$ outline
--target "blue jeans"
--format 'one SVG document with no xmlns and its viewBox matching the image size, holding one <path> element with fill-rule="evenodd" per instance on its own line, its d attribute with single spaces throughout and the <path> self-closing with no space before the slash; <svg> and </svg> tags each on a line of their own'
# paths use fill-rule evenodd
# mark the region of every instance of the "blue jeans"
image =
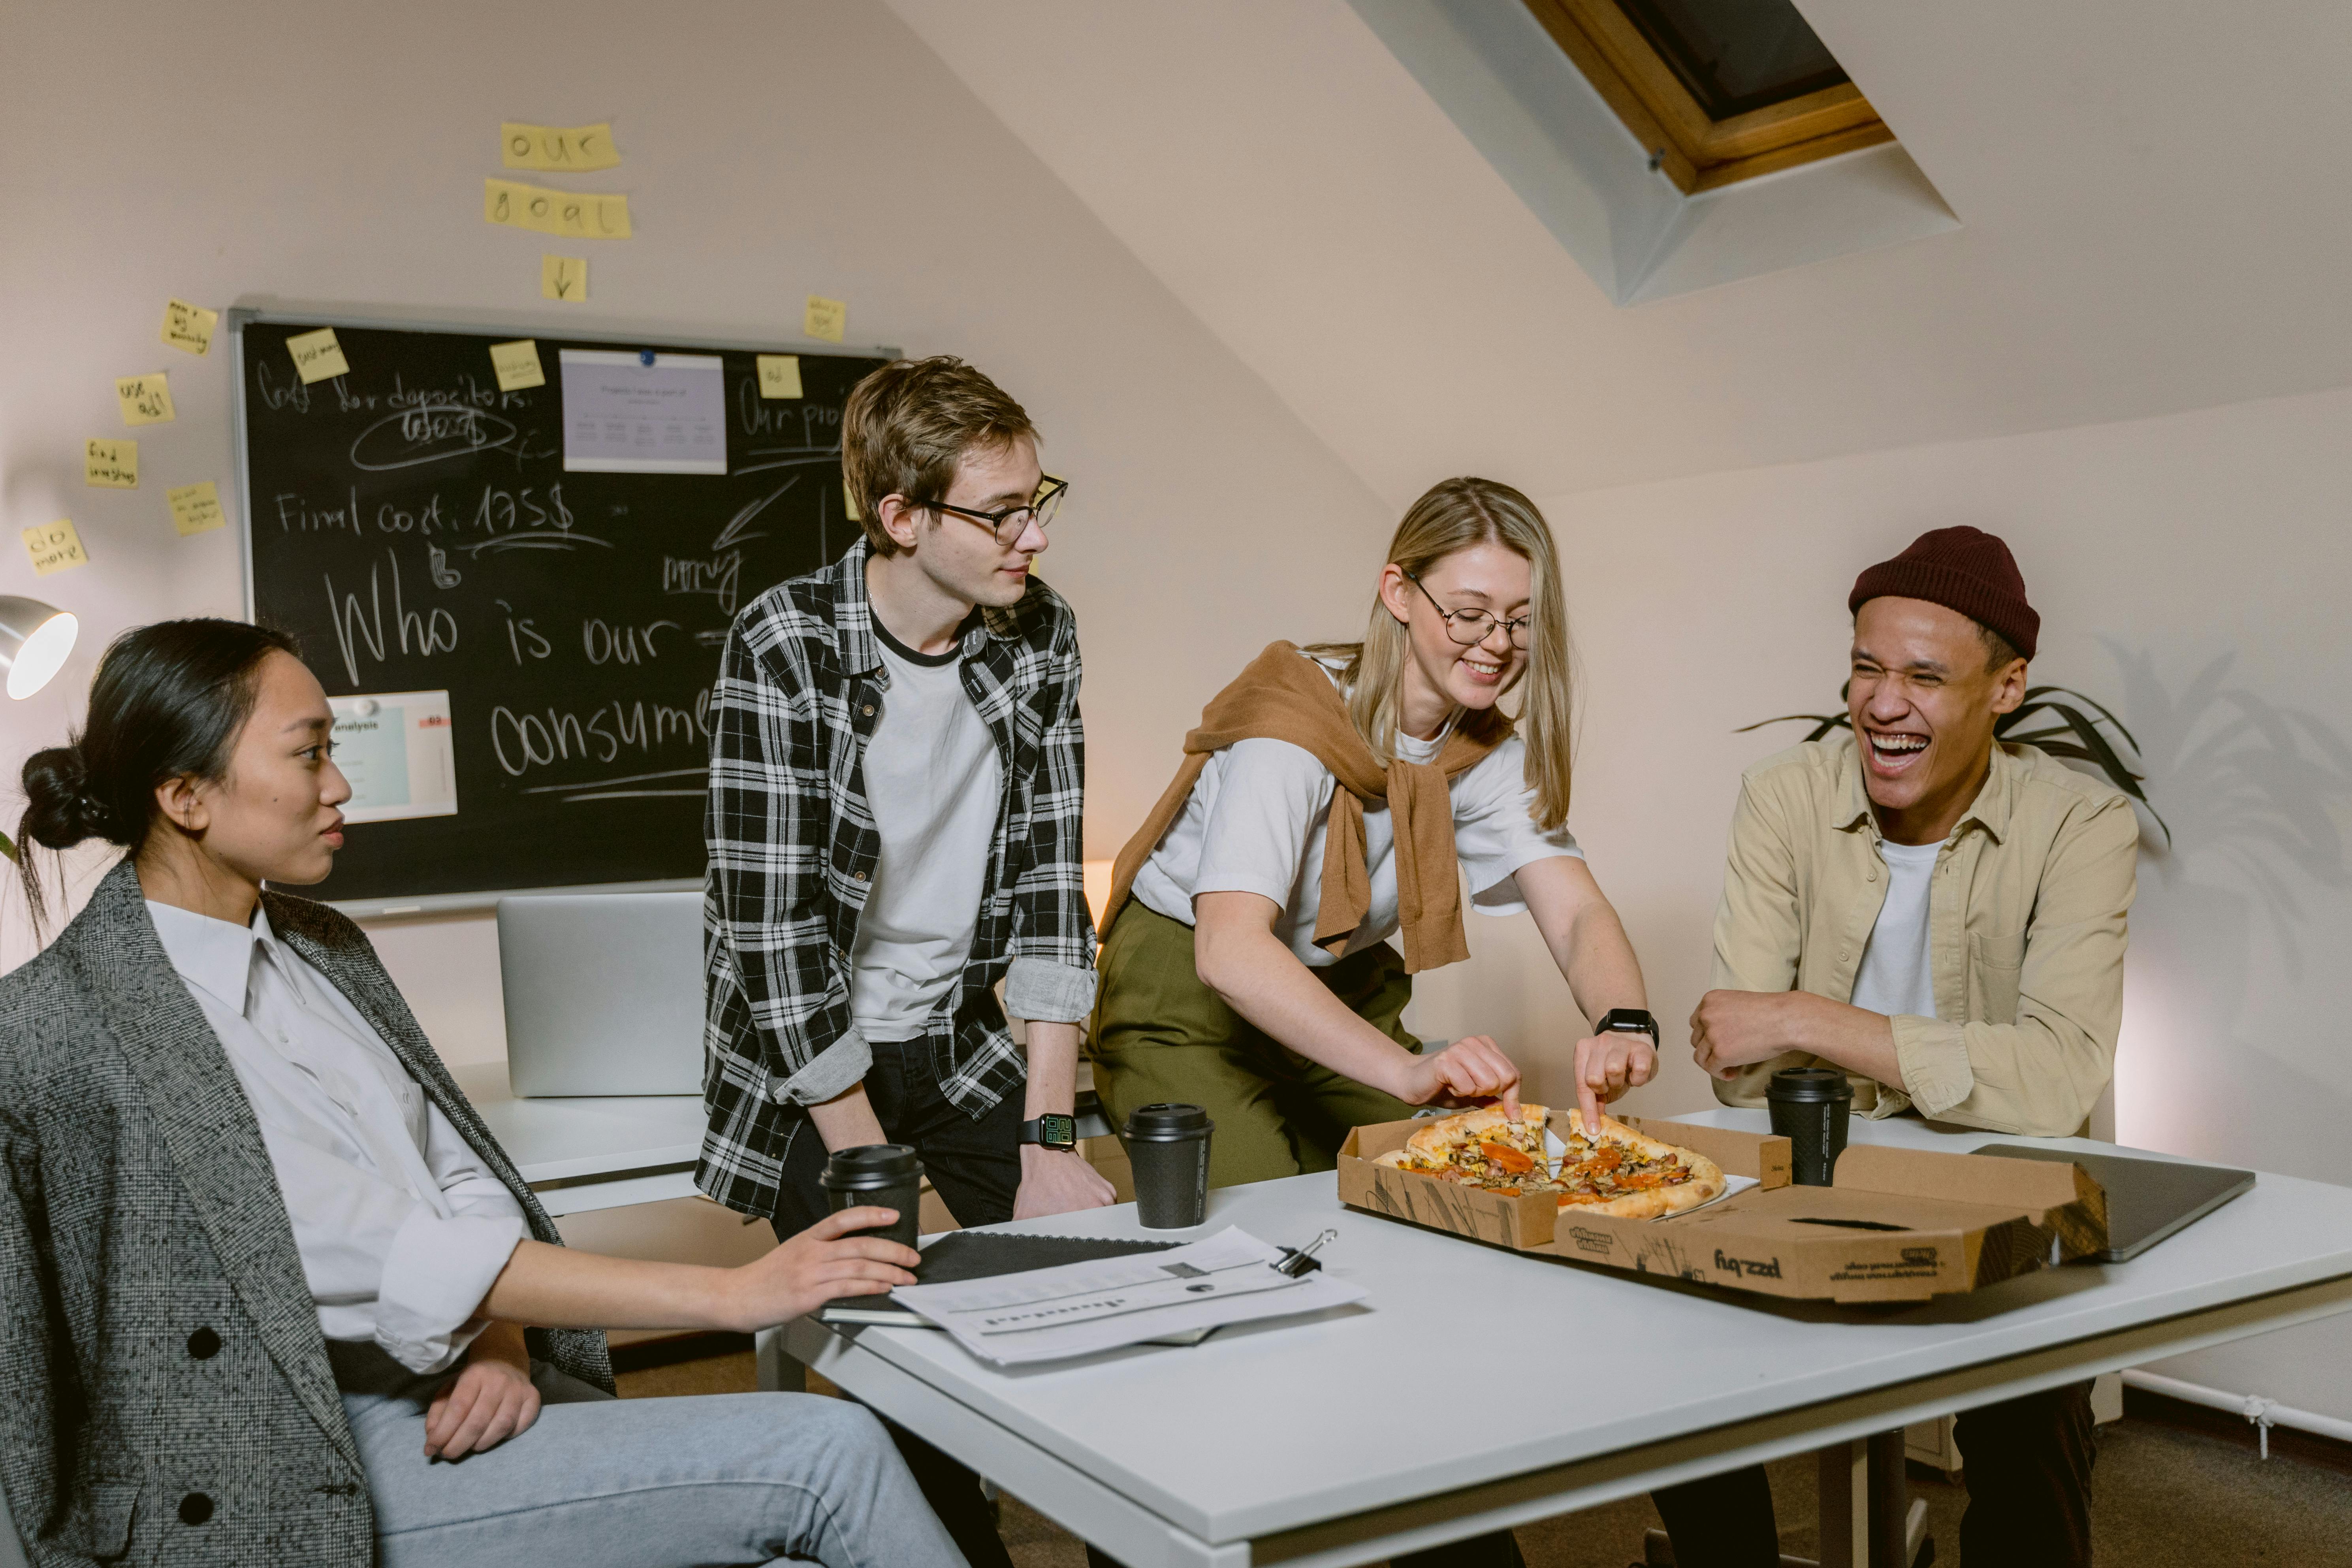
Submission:
<svg viewBox="0 0 2352 1568">
<path fill-rule="evenodd" d="M 424 1458 L 424 1423 L 432 1394 L 451 1373 L 417 1377 L 376 1352 L 377 1365 L 354 1376 L 353 1347 L 338 1346 L 337 1374 L 369 1483 L 383 1568 L 625 1568 L 810 1561 L 833 1568 L 964 1568 L 964 1561 L 920 1494 L 878 1420 L 849 1402 L 806 1394 L 742 1394 L 621 1401 L 537 1362 L 532 1373 L 544 1405 L 532 1426 L 499 1447 L 450 1464 Z"/>
</svg>

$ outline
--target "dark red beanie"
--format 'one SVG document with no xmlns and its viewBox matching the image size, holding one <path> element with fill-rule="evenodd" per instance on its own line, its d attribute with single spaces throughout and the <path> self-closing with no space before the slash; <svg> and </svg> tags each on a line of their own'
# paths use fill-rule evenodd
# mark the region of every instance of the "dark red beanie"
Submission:
<svg viewBox="0 0 2352 1568">
<path fill-rule="evenodd" d="M 1901 596 L 1938 604 L 1970 617 L 2001 636 L 2023 657 L 2031 660 L 2036 650 L 2041 618 L 2027 602 L 2022 577 L 2007 545 L 1999 538 L 1969 526 L 1955 526 L 1925 532 L 1896 557 L 1868 568 L 1858 577 L 1849 599 L 1849 611 L 1857 611 L 1866 600 L 1882 596 Z"/>
</svg>

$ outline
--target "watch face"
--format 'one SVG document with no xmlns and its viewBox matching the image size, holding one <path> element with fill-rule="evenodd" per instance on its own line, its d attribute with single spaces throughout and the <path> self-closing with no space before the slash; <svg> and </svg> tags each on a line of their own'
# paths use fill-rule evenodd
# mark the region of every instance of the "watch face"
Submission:
<svg viewBox="0 0 2352 1568">
<path fill-rule="evenodd" d="M 1050 1147 L 1067 1147 L 1076 1142 L 1075 1118 L 1066 1115 L 1048 1114 L 1037 1119 L 1039 1144 Z"/>
</svg>

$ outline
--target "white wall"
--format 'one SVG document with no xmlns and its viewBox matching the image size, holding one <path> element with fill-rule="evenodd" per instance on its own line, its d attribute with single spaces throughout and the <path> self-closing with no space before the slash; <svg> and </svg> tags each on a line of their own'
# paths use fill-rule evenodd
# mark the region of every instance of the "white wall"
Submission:
<svg viewBox="0 0 2352 1568">
<path fill-rule="evenodd" d="M 1553 498 L 1545 504 L 1562 542 L 1587 690 L 1572 825 L 1626 919 L 1669 1036 L 1666 1073 L 1630 1103 L 1655 1114 L 1714 1103 L 1686 1049 L 1686 1020 L 1705 985 L 1725 834 L 1740 768 L 1803 735 L 1796 725 L 1742 736 L 1736 726 L 1777 714 L 1834 708 L 1848 642 L 1845 596 L 1857 572 L 1932 527 L 1970 522 L 2009 540 L 2044 624 L 2035 680 L 2073 685 L 2113 707 L 2146 746 L 2149 793 L 2176 836 L 2169 851 L 2145 818 L 2115 1103 L 2119 1142 L 2339 1184 L 2352 1183 L 2352 1073 L 2343 976 L 2352 941 L 2352 871 L 2342 840 L 2352 821 L 2352 710 L 2342 597 L 2352 566 L 2345 497 L 2352 492 L 2352 390 L 2133 422 L 1914 449 Z M 1575 1018 L 1527 922 L 1475 922 L 1473 963 L 1425 978 L 1419 1020 L 1432 1033 L 1489 1027 L 1522 1042 L 1572 1029 Z M 2169 1374 L 2352 1417 L 2352 1319 L 2167 1363 Z"/>
</svg>

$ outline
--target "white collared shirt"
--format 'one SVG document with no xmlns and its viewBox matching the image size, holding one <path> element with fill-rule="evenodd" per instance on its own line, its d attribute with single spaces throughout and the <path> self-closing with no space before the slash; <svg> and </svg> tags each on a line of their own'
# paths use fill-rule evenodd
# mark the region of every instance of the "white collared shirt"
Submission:
<svg viewBox="0 0 2352 1568">
<path fill-rule="evenodd" d="M 416 1373 L 438 1372 L 454 1363 L 483 1326 L 474 1312 L 526 1231 L 520 1207 L 343 994 L 274 934 L 262 908 L 245 928 L 151 900 L 147 905 L 167 954 L 216 1034 L 260 1125 L 326 1339 L 373 1342 Z"/>
</svg>

